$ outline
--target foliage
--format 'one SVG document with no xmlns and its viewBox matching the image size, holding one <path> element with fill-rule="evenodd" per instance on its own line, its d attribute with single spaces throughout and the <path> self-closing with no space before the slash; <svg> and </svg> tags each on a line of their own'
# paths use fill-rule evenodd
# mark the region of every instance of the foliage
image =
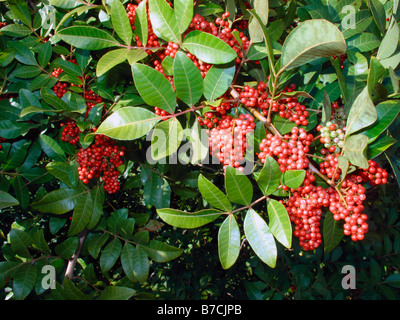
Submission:
<svg viewBox="0 0 400 320">
<path fill-rule="evenodd" d="M 400 246 L 398 189 L 400 185 L 399 130 L 400 95 L 399 4 L 397 0 L 219 1 L 130 1 L 110 0 L 94 1 L 50 0 L 39 2 L 1 1 L 0 50 L 1 97 L 0 104 L 0 198 L 2 249 L 0 276 L 3 299 L 93 300 L 106 299 L 398 299 L 400 279 L 398 271 Z M 342 288 L 342 266 L 353 265 L 357 272 L 357 289 Z M 55 267 L 55 288 L 50 290 L 46 271 L 45 267 Z"/>
</svg>

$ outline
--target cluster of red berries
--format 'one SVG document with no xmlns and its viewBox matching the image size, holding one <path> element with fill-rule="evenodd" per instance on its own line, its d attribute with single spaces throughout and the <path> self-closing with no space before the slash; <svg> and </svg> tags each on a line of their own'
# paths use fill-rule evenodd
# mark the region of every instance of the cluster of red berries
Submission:
<svg viewBox="0 0 400 320">
<path fill-rule="evenodd" d="M 117 168 L 118 167 L 123 164 L 123 160 L 121 159 L 124 155 L 125 151 L 125 147 L 116 145 L 115 141 L 104 135 L 96 135 L 95 138 L 94 143 L 85 149 L 81 148 L 77 155 L 77 161 L 81 167 L 78 166 L 79 178 L 84 184 L 88 184 L 91 179 L 101 177 L 104 183 L 104 188 L 109 194 L 117 192 L 120 188 L 118 179 L 119 175 Z"/>
<path fill-rule="evenodd" d="M 60 74 L 64 72 L 64 70 L 60 68 L 54 68 L 51 74 L 52 77 L 58 78 L 60 75 Z"/>
<path fill-rule="evenodd" d="M 324 162 L 323 160 L 319 165 L 321 174 L 326 175 L 330 180 L 334 181 L 338 181 L 340 178 L 341 173 L 341 169 L 338 166 L 338 154 L 334 153 L 335 154 L 326 154 Z"/>
<path fill-rule="evenodd" d="M 61 140 L 65 142 L 69 142 L 70 144 L 75 145 L 79 140 L 79 135 L 81 131 L 75 121 L 71 120 L 73 121 L 68 121 L 59 125 L 63 128 L 61 135 Z"/>
<path fill-rule="evenodd" d="M 248 114 L 242 114 L 237 118 L 233 118 L 228 115 L 223 115 L 217 122 L 216 127 L 206 131 L 209 133 L 209 147 L 211 156 L 215 156 L 224 167 L 231 166 L 240 170 L 243 171 L 243 167 L 241 167 L 242 162 L 244 159 L 245 153 L 248 146 L 247 141 L 247 134 L 253 131 L 255 127 L 254 118 Z"/>
<path fill-rule="evenodd" d="M 0 29 L 7 25 L 7 23 L 5 22 L 0 22 Z"/>
<path fill-rule="evenodd" d="M 272 101 L 269 95 L 269 91 L 265 83 L 266 82 L 259 82 L 257 87 L 244 86 L 243 90 L 239 95 L 240 102 L 247 107 L 259 108 L 264 116 L 267 116 L 270 108 L 273 113 L 278 113 L 280 117 L 287 119 L 291 122 L 293 122 L 298 126 L 302 125 L 307 127 L 308 123 L 309 112 L 306 109 L 306 107 L 297 101 L 297 97 L 287 97 Z M 281 91 L 284 93 L 288 93 L 293 92 L 296 88 L 296 84 L 292 84 Z"/>
<path fill-rule="evenodd" d="M 362 177 L 356 174 L 353 174 L 346 177 L 342 183 L 340 193 L 332 188 L 329 189 L 331 195 L 329 209 L 332 213 L 335 220 L 345 220 L 344 229 L 344 234 L 350 236 L 353 241 L 362 240 L 368 231 L 367 215 L 363 213 L 364 209 L 363 201 L 366 199 L 365 188 L 362 184 Z"/>
<path fill-rule="evenodd" d="M 340 54 L 340 66 L 342 70 L 344 67 L 344 63 L 347 58 L 347 55 L 346 54 L 342 54 L 341 56 Z M 338 58 L 335 54 L 333 57 L 333 59 L 337 60 L 336 59 Z"/>
<path fill-rule="evenodd" d="M 369 168 L 365 169 L 361 169 L 359 173 L 363 180 L 363 182 L 367 182 L 372 186 L 380 185 L 385 184 L 387 183 L 388 173 L 385 169 L 381 168 L 378 163 L 372 160 L 369 160 Z"/>
<path fill-rule="evenodd" d="M 302 185 L 293 192 L 287 202 L 284 204 L 291 220 L 295 225 L 294 232 L 294 236 L 298 237 L 300 246 L 306 251 L 316 249 L 321 243 L 320 221 L 322 216 L 322 207 L 329 207 L 329 196 L 326 190 L 320 186 L 314 186 L 315 177 L 308 171 L 306 173 L 306 177 Z"/>
<path fill-rule="evenodd" d="M 164 110 L 160 108 L 156 107 L 154 107 L 154 111 L 156 115 L 161 116 L 164 121 L 169 119 L 169 117 L 167 116 L 171 115 L 171 114 Z"/>
<path fill-rule="evenodd" d="M 268 132 L 265 139 L 263 139 L 259 145 L 260 152 L 258 153 L 258 157 L 264 164 L 266 156 L 270 156 L 277 160 L 277 161 L 280 166 L 281 172 L 285 172 L 287 170 L 300 170 L 308 168 L 309 162 L 307 155 L 309 151 L 309 148 L 314 139 L 312 134 L 308 134 L 304 128 L 293 127 L 289 135 L 288 133 L 282 136 L 269 134 Z"/>
</svg>

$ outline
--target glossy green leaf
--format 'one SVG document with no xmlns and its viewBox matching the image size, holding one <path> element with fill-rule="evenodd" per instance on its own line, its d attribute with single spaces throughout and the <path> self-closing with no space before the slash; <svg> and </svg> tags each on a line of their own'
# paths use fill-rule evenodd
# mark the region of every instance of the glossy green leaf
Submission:
<svg viewBox="0 0 400 320">
<path fill-rule="evenodd" d="M 79 197 L 77 201 L 73 211 L 72 220 L 68 232 L 68 236 L 72 236 L 79 233 L 85 228 L 90 221 L 93 211 L 94 203 L 90 192 L 89 192 Z"/>
<path fill-rule="evenodd" d="M 343 154 L 352 164 L 361 168 L 368 168 L 369 166 L 366 156 L 367 147 L 369 138 L 362 134 L 358 134 L 356 135 L 352 135 L 347 137 L 343 148 Z"/>
<path fill-rule="evenodd" d="M 56 141 L 52 138 L 42 133 L 39 137 L 39 141 L 42 148 L 44 152 L 48 155 L 50 159 L 53 159 L 57 161 L 66 161 L 66 156 L 64 151 Z"/>
<path fill-rule="evenodd" d="M 99 60 L 97 64 L 96 70 L 96 74 L 98 77 L 102 75 L 106 72 L 113 68 L 115 66 L 125 61 L 126 61 L 129 51 L 130 50 L 124 49 L 116 49 L 111 51 L 110 51 L 103 55 Z"/>
<path fill-rule="evenodd" d="M 342 19 L 341 26 L 343 36 L 347 39 L 362 32 L 368 28 L 373 20 L 373 18 L 369 10 L 359 10 L 349 14 L 346 19 Z"/>
<path fill-rule="evenodd" d="M 376 108 L 371 99 L 370 95 L 368 91 L 368 87 L 365 87 L 359 94 L 354 101 L 350 109 L 348 116 L 346 130 L 346 137 L 361 130 L 373 124 L 377 119 L 377 113 Z"/>
<path fill-rule="evenodd" d="M 77 171 L 78 166 L 77 162 L 70 163 L 54 161 L 49 163 L 46 166 L 46 170 L 51 174 L 57 178 L 69 187 L 72 188 L 76 188 L 78 184 L 78 169 Z"/>
<path fill-rule="evenodd" d="M 100 185 L 93 187 L 91 191 L 90 190 L 92 201 L 93 199 L 93 209 L 91 214 L 91 218 L 88 224 L 87 225 L 87 229 L 93 229 L 101 219 L 103 212 L 103 207 L 105 199 L 105 194 L 104 187 Z"/>
<path fill-rule="evenodd" d="M 385 10 L 384 6 L 381 1 L 377 0 L 367 0 L 368 6 L 373 14 L 374 20 L 376 24 L 383 35 L 385 33 L 386 21 L 386 17 Z"/>
<path fill-rule="evenodd" d="M 138 247 L 142 248 L 153 261 L 162 263 L 170 261 L 178 257 L 183 253 L 183 249 L 177 248 L 169 245 L 157 240 L 152 240 L 146 245 L 138 245 Z"/>
<path fill-rule="evenodd" d="M 208 71 L 204 79 L 204 97 L 209 101 L 213 101 L 225 94 L 229 88 L 233 80 L 235 72 L 235 66 L 222 67 L 216 66 L 212 66 Z"/>
<path fill-rule="evenodd" d="M 19 38 L 25 37 L 31 34 L 32 32 L 32 30 L 25 26 L 20 24 L 12 24 L 4 26 L 1 30 L 3 32 L 1 33 L 7 36 Z"/>
<path fill-rule="evenodd" d="M 226 212 L 232 212 L 232 204 L 224 193 L 220 190 L 211 182 L 200 173 L 198 180 L 198 186 L 199 190 L 206 201 L 212 206 L 218 209 L 222 210 Z"/>
<path fill-rule="evenodd" d="M 65 259 L 70 259 L 76 251 L 78 246 L 78 241 L 79 243 L 78 237 L 70 237 L 72 238 L 68 238 L 64 241 L 56 245 L 55 249 L 56 255 Z"/>
<path fill-rule="evenodd" d="M 166 41 L 171 41 L 175 43 L 180 43 L 180 39 L 179 26 L 177 18 L 174 11 L 165 0 L 149 0 L 148 3 L 150 20 L 155 34 L 160 38 Z"/>
<path fill-rule="evenodd" d="M 67 277 L 66 277 L 63 282 L 63 293 L 64 299 L 69 300 L 90 300 L 93 298 L 92 297 L 84 293 Z"/>
<path fill-rule="evenodd" d="M 142 64 L 132 64 L 132 72 L 136 88 L 143 99 L 148 105 L 160 108 L 170 113 L 174 113 L 176 106 L 176 95 L 171 84 L 168 79 L 159 72 L 153 68 L 149 66 Z"/>
<path fill-rule="evenodd" d="M 290 248 L 292 243 L 292 228 L 290 219 L 287 211 L 283 204 L 278 201 L 274 199 L 268 199 L 267 202 L 267 209 L 269 220 L 269 226 L 270 230 L 276 239 L 283 245 L 287 248 Z"/>
<path fill-rule="evenodd" d="M 154 160 L 159 160 L 164 159 L 171 155 L 177 151 L 182 141 L 183 137 L 183 129 L 181 124 L 179 120 L 175 117 L 166 120 L 161 122 L 157 124 L 152 132 L 151 141 L 152 141 L 151 148 L 151 155 Z"/>
<path fill-rule="evenodd" d="M 192 0 L 175 0 L 174 3 L 175 14 L 178 19 L 178 26 L 179 34 L 183 34 L 189 26 L 191 22 L 193 17 L 194 1 Z"/>
<path fill-rule="evenodd" d="M 229 269 L 236 261 L 239 255 L 240 249 L 240 243 L 241 237 L 239 227 L 234 215 L 228 215 L 221 225 L 218 232 L 218 249 L 219 259 L 223 269 Z"/>
<path fill-rule="evenodd" d="M 20 2 L 18 2 L 14 4 L 10 3 L 9 7 L 14 15 L 19 19 L 22 23 L 31 28 L 32 26 L 31 15 L 30 10 L 26 2 L 18 1 Z"/>
<path fill-rule="evenodd" d="M 225 185 L 225 189 L 228 197 L 231 202 L 235 203 L 249 206 L 251 203 L 253 195 L 253 187 L 248 177 L 238 170 L 228 165 L 225 172 L 225 179 L 224 181 Z"/>
<path fill-rule="evenodd" d="M 193 61 L 189 58 L 182 52 L 178 51 L 175 56 L 173 65 L 174 83 L 177 97 L 187 105 L 190 106 L 194 106 L 198 102 L 201 97 L 203 93 L 203 79 L 201 75 L 200 70 L 194 65 Z"/>
<path fill-rule="evenodd" d="M 131 43 L 133 34 L 129 19 L 125 8 L 122 3 L 118 0 L 113 0 L 111 3 L 111 19 L 114 30 L 117 34 L 124 42 L 128 47 Z"/>
<path fill-rule="evenodd" d="M 8 193 L 4 192 L 5 191 L 0 190 L 0 209 L 3 209 L 9 207 L 14 206 L 19 204 L 18 200 L 16 199 Z"/>
<path fill-rule="evenodd" d="M 77 202 L 80 195 L 78 191 L 70 189 L 59 189 L 52 191 L 46 195 L 38 201 L 31 204 L 32 207 L 37 210 L 44 213 L 63 214 L 73 210 Z"/>
<path fill-rule="evenodd" d="M 149 179 L 145 182 L 143 191 L 144 193 L 144 201 L 146 205 L 150 207 L 153 206 L 157 209 L 169 207 L 170 203 L 171 195 L 171 188 L 168 182 L 165 178 L 160 176 L 153 172 L 152 172 Z"/>
<path fill-rule="evenodd" d="M 325 217 L 323 223 L 323 236 L 324 252 L 328 253 L 332 251 L 339 243 L 343 238 L 344 234 L 343 232 L 343 228 L 340 223 L 340 222 L 333 219 L 333 214 L 330 212 L 328 212 Z"/>
<path fill-rule="evenodd" d="M 152 112 L 146 109 L 138 107 L 123 107 L 114 112 L 101 123 L 96 132 L 96 134 L 102 134 L 118 140 L 134 140 L 142 137 L 148 133 L 160 119 L 159 117 Z"/>
<path fill-rule="evenodd" d="M 269 0 L 258 0 L 253 3 L 252 7 L 253 9 L 253 13 L 257 13 L 263 26 L 265 26 L 268 24 L 269 12 Z M 257 19 L 254 18 L 250 20 L 248 28 L 249 30 L 250 38 L 254 44 L 255 43 L 260 42 L 264 40 L 263 32 L 262 28 L 257 20 Z"/>
<path fill-rule="evenodd" d="M 89 242 L 87 246 L 89 254 L 94 258 L 97 259 L 100 252 L 102 248 L 110 237 L 110 234 L 108 233 L 104 233 L 102 234 L 97 234 L 93 235 L 93 237 L 89 239 Z"/>
<path fill-rule="evenodd" d="M 6 45 L 10 48 L 13 48 L 15 51 L 15 59 L 22 63 L 23 64 L 33 66 L 37 66 L 38 64 L 36 60 L 35 56 L 31 50 L 21 42 L 15 42 L 17 41 L 13 42 L 10 42 Z"/>
<path fill-rule="evenodd" d="M 367 82 L 367 86 L 370 94 L 372 94 L 374 88 L 378 83 L 384 76 L 386 72 L 386 70 L 378 60 L 377 58 L 373 57 L 371 57 L 370 62 L 370 69 L 368 75 Z"/>
<path fill-rule="evenodd" d="M 31 236 L 25 231 L 18 229 L 11 229 L 8 235 L 8 240 L 14 253 L 26 258 L 31 258 L 31 255 L 28 249 L 28 248 L 33 242 L 33 240 Z"/>
<path fill-rule="evenodd" d="M 103 273 L 109 271 L 115 264 L 119 257 L 121 253 L 122 248 L 122 244 L 120 240 L 117 238 L 115 238 L 109 242 L 102 251 L 101 253 L 100 260 L 100 266 L 101 270 Z"/>
<path fill-rule="evenodd" d="M 267 156 L 264 165 L 256 179 L 258 185 L 260 189 L 264 195 L 269 195 L 273 193 L 279 186 L 282 173 L 280 169 L 279 165 L 273 157 Z"/>
<path fill-rule="evenodd" d="M 389 148 L 396 143 L 397 143 L 397 140 L 392 137 L 388 135 L 375 140 L 375 141 L 368 145 L 367 154 L 368 159 L 373 159 L 377 157 L 384 152 Z"/>
<path fill-rule="evenodd" d="M 380 45 L 380 41 L 375 35 L 371 33 L 364 32 L 362 33 L 354 36 L 348 39 L 347 40 L 347 45 L 349 50 L 361 52 L 367 52 L 375 49 Z"/>
<path fill-rule="evenodd" d="M 14 298 L 17 300 L 24 300 L 29 294 L 33 289 L 36 281 L 37 275 L 37 268 L 35 264 L 27 264 L 29 263 L 21 265 L 15 270 L 13 280 L 13 288 Z"/>
<path fill-rule="evenodd" d="M 222 40 L 211 34 L 203 32 L 204 31 L 194 30 L 187 34 L 183 42 L 183 47 L 202 61 L 211 64 L 226 64 L 234 60 L 237 56 L 236 52 L 226 43 Z"/>
<path fill-rule="evenodd" d="M 217 219 L 222 213 L 221 211 L 214 209 L 205 209 L 200 211 L 194 212 L 187 212 L 174 209 L 170 208 L 164 208 L 160 209 L 157 209 L 157 213 L 162 220 L 166 223 L 175 227 L 179 228 L 192 229 L 200 227 L 209 223 Z"/>
<path fill-rule="evenodd" d="M 80 26 L 72 26 L 58 31 L 57 35 L 65 42 L 77 48 L 89 50 L 98 50 L 105 49 L 111 47 L 120 46 L 116 39 L 112 37 L 109 33 L 103 30 L 96 27 L 90 26 L 86 26 L 82 25 Z"/>
<path fill-rule="evenodd" d="M 399 41 L 399 28 L 398 24 L 394 19 L 393 22 L 383 38 L 378 50 L 376 58 L 380 60 L 387 58 L 388 58 L 394 54 L 397 48 Z"/>
<path fill-rule="evenodd" d="M 139 40 L 142 42 L 143 46 L 146 46 L 148 39 L 148 26 L 147 11 L 147 7 L 146 9 L 147 2 L 142 1 L 138 6 L 136 9 L 135 18 L 135 33 L 139 36 Z"/>
<path fill-rule="evenodd" d="M 122 250 L 121 255 L 121 263 L 124 271 L 129 280 L 133 282 L 145 282 L 148 277 L 150 264 L 146 253 L 139 246 L 135 248 L 132 244 L 126 242 Z"/>
<path fill-rule="evenodd" d="M 400 111 L 400 102 L 397 100 L 388 100 L 378 104 L 376 107 L 378 121 L 371 127 L 366 130 L 361 133 L 365 135 L 369 138 L 369 143 L 371 143 L 377 139 L 389 126 L 397 117 Z"/>
<path fill-rule="evenodd" d="M 328 21 L 322 19 L 306 20 L 293 30 L 286 39 L 282 47 L 281 66 L 281 70 L 294 68 L 319 58 L 343 54 L 346 50 L 346 43 L 343 35 L 336 26 Z"/>
<path fill-rule="evenodd" d="M 244 232 L 247 239 L 251 247 L 259 258 L 265 263 L 272 268 L 276 267 L 277 253 L 277 249 L 273 234 L 264 219 L 256 212 L 252 209 L 249 209 L 246 214 L 244 221 Z"/>
<path fill-rule="evenodd" d="M 290 188 L 295 189 L 296 189 L 301 186 L 304 180 L 306 175 L 306 171 L 304 170 L 288 170 L 283 173 L 283 175 L 282 180 L 283 184 Z"/>
</svg>

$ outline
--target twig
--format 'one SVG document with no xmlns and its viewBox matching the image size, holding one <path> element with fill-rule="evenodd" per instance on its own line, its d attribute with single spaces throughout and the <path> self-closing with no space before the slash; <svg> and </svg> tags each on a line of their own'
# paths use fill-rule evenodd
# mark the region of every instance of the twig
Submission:
<svg viewBox="0 0 400 320">
<path fill-rule="evenodd" d="M 88 231 L 86 228 L 79 233 L 78 242 L 79 240 L 78 247 L 73 256 L 69 259 L 65 274 L 65 277 L 71 279 L 75 276 L 73 274 L 74 272 L 76 263 L 81 251 L 85 241 L 87 237 Z"/>
</svg>

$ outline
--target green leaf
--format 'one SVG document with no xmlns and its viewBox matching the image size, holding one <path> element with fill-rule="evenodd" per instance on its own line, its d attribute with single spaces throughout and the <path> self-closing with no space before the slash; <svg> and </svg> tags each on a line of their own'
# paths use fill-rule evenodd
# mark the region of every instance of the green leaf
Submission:
<svg viewBox="0 0 400 320">
<path fill-rule="evenodd" d="M 26 129 L 31 127 L 32 125 L 28 123 L 21 123 L 15 122 L 8 120 L 0 120 L 0 137 L 7 139 L 14 139 L 20 136 L 22 133 L 26 132 Z"/>
<path fill-rule="evenodd" d="M 350 109 L 348 116 L 346 128 L 346 136 L 348 136 L 363 129 L 372 124 L 377 120 L 377 113 L 376 108 L 371 99 L 370 95 L 368 91 L 368 87 L 365 87 L 359 94 L 354 101 Z"/>
<path fill-rule="evenodd" d="M 125 8 L 119 0 L 113 0 L 111 3 L 111 19 L 113 27 L 118 36 L 124 41 L 126 45 L 130 46 L 133 34 L 129 19 Z"/>
<path fill-rule="evenodd" d="M 88 295 L 84 293 L 78 288 L 76 287 L 72 281 L 67 277 L 66 277 L 63 282 L 64 287 L 63 294 L 66 300 L 90 300 L 93 298 Z"/>
<path fill-rule="evenodd" d="M 9 48 L 13 48 L 15 51 L 15 59 L 19 61 L 21 63 L 27 65 L 33 66 L 37 66 L 38 64 L 34 55 L 32 51 L 27 48 L 22 42 L 18 42 L 17 41 L 13 42 L 8 42 L 7 45 Z"/>
<path fill-rule="evenodd" d="M 283 175 L 282 180 L 283 184 L 290 188 L 295 189 L 296 189 L 301 186 L 304 180 L 306 175 L 306 171 L 304 170 L 288 170 L 283 173 Z"/>
<path fill-rule="evenodd" d="M 41 46 L 38 52 L 38 61 L 39 65 L 43 68 L 45 68 L 50 61 L 51 60 L 52 52 L 52 46 L 51 42 L 47 42 Z"/>
<path fill-rule="evenodd" d="M 170 261 L 178 257 L 183 253 L 183 249 L 177 248 L 169 245 L 157 240 L 151 240 L 148 245 L 140 245 L 136 246 L 139 247 L 143 249 L 147 254 L 150 258 L 156 262 L 162 263 Z"/>
<path fill-rule="evenodd" d="M 244 232 L 247 239 L 251 247 L 259 258 L 265 263 L 272 268 L 276 267 L 277 253 L 277 249 L 275 241 L 272 233 L 266 222 L 264 220 L 259 214 L 252 209 L 249 209 L 246 214 L 244 222 Z"/>
<path fill-rule="evenodd" d="M 178 51 L 175 56 L 173 65 L 174 83 L 177 97 L 187 105 L 190 106 L 194 106 L 198 102 L 201 97 L 203 93 L 203 79 L 201 75 L 200 70 L 194 65 L 193 61 L 189 58 L 182 52 Z"/>
<path fill-rule="evenodd" d="M 393 19 L 390 27 L 383 38 L 378 50 L 376 58 L 380 60 L 387 58 L 388 58 L 394 54 L 397 48 L 399 41 L 399 27 L 397 22 Z"/>
<path fill-rule="evenodd" d="M 349 14 L 346 18 L 342 20 L 341 25 L 343 36 L 347 39 L 364 31 L 369 27 L 373 19 L 373 18 L 369 10 L 360 10 Z"/>
<path fill-rule="evenodd" d="M 0 209 L 3 209 L 9 207 L 14 206 L 19 204 L 18 200 L 9 194 L 1 190 L 0 191 Z"/>
<path fill-rule="evenodd" d="M 367 153 L 368 159 L 373 159 L 377 157 L 397 142 L 397 140 L 392 137 L 388 135 L 387 136 L 383 136 L 372 143 L 368 145 Z"/>
<path fill-rule="evenodd" d="M 180 40 L 179 25 L 175 15 L 174 11 L 165 0 L 149 0 L 148 2 L 150 19 L 152 26 L 153 30 L 157 37 L 162 39 L 166 41 L 171 41 L 179 44 Z"/>
<path fill-rule="evenodd" d="M 164 208 L 162 209 L 157 209 L 157 213 L 162 220 L 166 223 L 170 225 L 178 228 L 191 229 L 197 228 L 207 224 L 217 219 L 222 213 L 221 211 L 214 209 L 205 209 L 200 211 L 194 212 L 187 212 L 169 208 Z"/>
<path fill-rule="evenodd" d="M 48 155 L 50 159 L 53 159 L 57 161 L 66 161 L 66 157 L 64 151 L 56 141 L 52 138 L 42 133 L 39 137 L 39 142 L 44 152 Z"/>
<path fill-rule="evenodd" d="M 379 46 L 380 45 L 380 41 L 374 34 L 365 32 L 360 34 L 359 34 L 348 39 L 347 40 L 348 51 L 349 50 L 361 52 L 367 52 L 373 50 Z"/>
<path fill-rule="evenodd" d="M 146 9 L 147 2 L 142 2 L 137 6 L 136 10 L 134 27 L 135 25 L 135 33 L 139 36 L 139 40 L 142 42 L 143 46 L 146 46 L 148 39 L 148 28 L 147 11 L 147 7 Z"/>
<path fill-rule="evenodd" d="M 31 236 L 25 231 L 17 229 L 11 229 L 11 230 L 8 235 L 8 240 L 11 245 L 12 250 L 17 254 L 23 257 L 27 258 L 31 258 L 31 254 L 29 252 L 28 248 L 33 242 L 33 240 Z"/>
<path fill-rule="evenodd" d="M 91 256 L 96 259 L 98 258 L 98 254 L 99 254 L 102 248 L 107 241 L 109 239 L 110 235 L 109 233 L 104 233 L 102 234 L 96 234 L 91 238 L 90 239 L 87 248 L 88 246 L 88 251 Z"/>
<path fill-rule="evenodd" d="M 176 106 L 176 95 L 171 84 L 166 77 L 152 67 L 142 64 L 132 64 L 132 72 L 136 88 L 143 99 L 148 105 L 160 108 L 172 114 L 175 110 Z"/>
<path fill-rule="evenodd" d="M 53 161 L 53 162 L 48 163 L 46 166 L 46 170 L 61 181 L 66 185 L 71 188 L 76 188 L 78 184 L 78 169 L 77 171 L 78 166 L 77 162 L 70 163 Z"/>
<path fill-rule="evenodd" d="M 327 57 L 335 55 L 340 55 L 346 52 L 346 43 L 342 34 L 334 24 L 322 19 L 317 19 L 313 20 L 308 20 L 303 22 L 291 32 L 285 41 L 282 48 L 281 65 L 281 70 L 294 68 L 322 57 Z"/>
<path fill-rule="evenodd" d="M 57 244 L 56 248 L 55 246 L 55 251 L 57 255 L 65 259 L 70 259 L 77 249 L 78 245 L 78 237 L 71 237 L 73 238 L 68 238 L 64 241 L 61 243 Z"/>
<path fill-rule="evenodd" d="M 102 252 L 100 258 L 100 266 L 101 270 L 103 273 L 108 271 L 114 266 L 120 255 L 122 249 L 122 245 L 121 241 L 117 238 L 115 238 L 109 242 L 105 247 Z"/>
<path fill-rule="evenodd" d="M 93 202 L 93 210 L 91 214 L 91 218 L 87 226 L 87 229 L 93 229 L 97 224 L 101 218 L 101 217 L 103 213 L 103 205 L 105 200 L 105 196 L 104 187 L 99 185 L 94 187 L 92 187 L 94 188 L 90 191 Z"/>
<path fill-rule="evenodd" d="M 64 41 L 69 44 L 77 48 L 89 50 L 99 50 L 120 45 L 115 38 L 114 38 L 107 32 L 103 30 L 96 27 L 90 26 L 85 26 L 74 26 L 68 27 L 62 30 L 58 31 L 57 35 Z"/>
<path fill-rule="evenodd" d="M 110 51 L 103 55 L 99 60 L 96 67 L 96 75 L 99 77 L 111 69 L 115 66 L 125 61 L 126 61 L 129 51 L 130 50 L 124 49 L 117 49 Z M 139 51 L 143 52 L 143 49 Z"/>
<path fill-rule="evenodd" d="M 183 47 L 198 58 L 200 60 L 209 64 L 226 64 L 234 60 L 237 56 L 236 52 L 226 43 L 224 41 L 213 35 L 199 30 L 194 30 L 187 34 L 183 42 Z"/>
<path fill-rule="evenodd" d="M 151 155 L 154 160 L 159 160 L 164 159 L 171 155 L 177 151 L 182 141 L 183 137 L 183 129 L 181 124 L 179 120 L 175 117 L 166 120 L 161 122 L 156 125 L 152 133 L 151 140 L 152 141 L 151 148 Z"/>
<path fill-rule="evenodd" d="M 175 13 L 176 17 L 179 17 L 178 26 L 179 34 L 183 34 L 189 26 L 191 22 L 193 17 L 194 1 L 192 0 L 176 0 L 174 1 L 174 5 Z"/>
<path fill-rule="evenodd" d="M 393 273 L 387 277 L 383 283 L 387 284 L 395 288 L 400 288 L 400 274 L 398 273 Z"/>
<path fill-rule="evenodd" d="M 80 195 L 78 191 L 70 189 L 59 189 L 50 192 L 38 201 L 31 204 L 32 207 L 37 210 L 44 213 L 63 214 L 68 212 L 74 209 Z"/>
<path fill-rule="evenodd" d="M 358 134 L 347 137 L 343 149 L 343 154 L 352 164 L 361 168 L 368 168 L 369 166 L 366 156 L 367 147 L 369 138 L 362 134 Z"/>
<path fill-rule="evenodd" d="M 377 58 L 373 57 L 371 57 L 370 62 L 370 69 L 368 74 L 367 85 L 369 93 L 372 94 L 374 88 L 377 83 L 382 79 L 386 72 L 386 70 L 378 60 Z"/>
<path fill-rule="evenodd" d="M 269 227 L 272 233 L 277 240 L 283 245 L 287 248 L 290 248 L 292 243 L 292 228 L 290 219 L 287 211 L 283 204 L 278 201 L 270 198 L 267 202 L 267 209 L 269 220 Z"/>
<path fill-rule="evenodd" d="M 232 205 L 224 193 L 220 190 L 211 182 L 201 174 L 200 174 L 198 178 L 198 187 L 200 192 L 206 201 L 212 206 L 218 209 L 222 210 L 226 212 L 232 212 Z"/>
<path fill-rule="evenodd" d="M 73 211 L 72 220 L 68 232 L 68 236 L 72 236 L 82 231 L 87 225 L 90 221 L 93 211 L 94 203 L 90 192 L 87 193 L 80 197 L 79 197 L 77 201 Z"/>
<path fill-rule="evenodd" d="M 204 79 L 204 97 L 209 101 L 213 101 L 220 97 L 227 91 L 231 84 L 234 77 L 235 71 L 235 66 L 222 67 L 216 66 L 212 66 L 208 71 Z"/>
<path fill-rule="evenodd" d="M 378 0 L 367 0 L 368 6 L 370 9 L 373 15 L 375 22 L 382 34 L 386 33 L 385 32 L 386 22 L 386 18 L 385 9 L 382 3 Z"/>
<path fill-rule="evenodd" d="M 13 280 L 13 288 L 14 298 L 17 300 L 24 300 L 29 294 L 33 289 L 36 282 L 37 274 L 37 268 L 35 264 L 30 264 L 26 263 L 21 265 L 15 270 Z"/>
<path fill-rule="evenodd" d="M 224 270 L 225 269 L 229 269 L 236 261 L 239 255 L 240 249 L 240 232 L 239 227 L 235 218 L 231 213 L 224 221 L 221 225 L 219 229 L 218 236 L 218 247 L 219 259 Z"/>
<path fill-rule="evenodd" d="M 169 184 L 167 180 L 163 177 L 159 177 L 156 173 L 152 172 L 149 179 L 145 182 L 143 191 L 144 193 L 144 200 L 146 205 L 150 207 L 154 205 L 156 209 L 162 208 L 169 207 L 170 203 L 171 193 L 171 189 Z"/>
<path fill-rule="evenodd" d="M 64 60 L 60 58 L 53 60 L 54 66 L 55 67 L 61 68 L 63 71 L 72 76 L 82 77 L 81 76 L 83 75 L 79 66 L 69 61 Z"/>
<path fill-rule="evenodd" d="M 279 187 L 280 181 L 282 174 L 278 163 L 271 157 L 269 156 L 265 158 L 264 165 L 256 179 L 257 184 L 264 195 L 269 195 L 273 193 Z"/>
<path fill-rule="evenodd" d="M 32 28 L 31 15 L 31 14 L 28 6 L 26 2 L 21 1 L 15 4 L 10 4 L 9 7 L 15 16 L 24 24 L 28 27 Z"/>
<path fill-rule="evenodd" d="M 2 34 L 3 34 L 7 36 L 19 38 L 25 37 L 31 34 L 32 32 L 32 30 L 25 26 L 20 24 L 11 24 L 4 26 L 1 30 Z"/>
<path fill-rule="evenodd" d="M 269 12 L 269 0 L 256 0 L 252 6 L 253 10 L 249 10 L 253 17 L 250 21 L 248 26 L 250 37 L 253 43 L 261 42 L 264 38 L 262 26 L 266 26 L 268 24 Z M 259 20 L 253 16 L 256 12 L 259 16 Z"/>
<path fill-rule="evenodd" d="M 120 301 L 125 300 L 129 300 L 136 292 L 135 290 L 127 287 L 113 286 L 107 286 L 98 297 L 96 300 L 116 300 Z"/>
<path fill-rule="evenodd" d="M 249 206 L 251 203 L 253 195 L 253 187 L 249 179 L 243 173 L 236 169 L 227 165 L 225 173 L 225 189 L 228 197 L 231 202 L 235 203 Z"/>
<path fill-rule="evenodd" d="M 145 282 L 148 277 L 150 264 L 147 255 L 142 248 L 138 247 L 135 248 L 132 244 L 126 242 L 122 250 L 121 255 L 121 261 L 122 267 L 126 275 L 130 281 L 135 282 L 139 281 L 140 282 Z"/>
<path fill-rule="evenodd" d="M 46 254 L 50 255 L 51 253 L 51 251 L 44 236 L 44 229 L 39 229 L 39 230 L 35 232 L 32 236 L 33 244 L 32 242 L 32 247 Z"/>
<path fill-rule="evenodd" d="M 343 230 L 341 226 L 339 221 L 334 220 L 332 212 L 328 212 L 325 217 L 323 223 L 323 234 L 324 252 L 327 253 L 331 252 L 338 244 L 342 239 L 344 235 Z"/>
<path fill-rule="evenodd" d="M 371 127 L 366 130 L 361 133 L 365 135 L 369 138 L 369 143 L 371 143 L 377 139 L 390 125 L 397 117 L 400 111 L 400 101 L 396 100 L 388 100 L 378 104 L 376 107 L 378 121 Z"/>
<path fill-rule="evenodd" d="M 159 117 L 152 112 L 140 107 L 123 107 L 114 112 L 101 123 L 96 132 L 96 134 L 102 134 L 118 140 L 134 140 L 140 138 L 148 133 L 160 119 Z"/>
</svg>

